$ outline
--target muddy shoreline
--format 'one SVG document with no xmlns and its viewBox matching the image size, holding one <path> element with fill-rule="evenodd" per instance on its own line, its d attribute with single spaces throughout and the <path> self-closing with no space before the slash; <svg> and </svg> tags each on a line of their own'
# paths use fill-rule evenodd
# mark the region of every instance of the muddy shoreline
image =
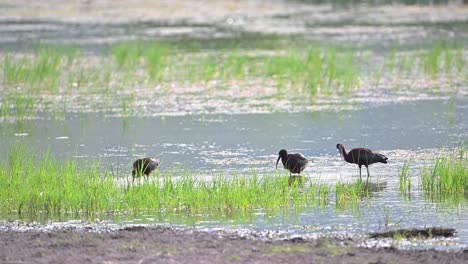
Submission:
<svg viewBox="0 0 468 264">
<path fill-rule="evenodd" d="M 332 239 L 307 240 L 299 238 L 279 241 L 271 240 L 264 241 L 247 239 L 234 235 L 227 236 L 217 232 L 206 232 L 187 229 L 181 230 L 165 227 L 144 227 L 139 226 L 104 232 L 95 232 L 88 230 L 70 228 L 50 231 L 46 232 L 42 231 L 32 230 L 21 232 L 13 230 L 5 230 L 0 232 L 0 263 L 139 263 L 247 263 L 383 263 L 466 263 L 468 259 L 468 250 L 456 252 L 451 252 L 432 250 L 402 250 L 394 248 L 363 248 L 354 246 L 352 241 L 347 241 Z"/>
</svg>

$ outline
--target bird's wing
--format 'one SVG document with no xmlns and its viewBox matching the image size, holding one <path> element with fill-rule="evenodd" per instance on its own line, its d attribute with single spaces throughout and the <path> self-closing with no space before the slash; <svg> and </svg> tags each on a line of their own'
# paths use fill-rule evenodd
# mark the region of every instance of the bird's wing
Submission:
<svg viewBox="0 0 468 264">
<path fill-rule="evenodd" d="M 292 154 L 296 156 L 298 160 L 303 160 L 307 161 L 307 158 L 301 153 L 294 153 L 296 154 Z"/>
<path fill-rule="evenodd" d="M 297 158 L 296 157 L 297 162 L 296 166 L 303 167 L 305 167 L 307 165 L 308 161 L 306 157 L 301 153 L 297 153 L 295 154 Z"/>
</svg>

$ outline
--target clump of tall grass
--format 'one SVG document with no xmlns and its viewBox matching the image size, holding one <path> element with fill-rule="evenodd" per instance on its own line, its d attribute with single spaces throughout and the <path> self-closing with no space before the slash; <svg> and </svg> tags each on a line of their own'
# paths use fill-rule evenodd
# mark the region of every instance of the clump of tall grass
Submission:
<svg viewBox="0 0 468 264">
<path fill-rule="evenodd" d="M 0 115 L 2 121 L 11 121 L 14 120 L 18 121 L 22 121 L 26 119 L 32 115 L 34 111 L 35 100 L 28 96 L 25 96 L 19 93 L 8 93 L 3 96 L 0 101 Z M 10 120 L 10 117 L 14 117 L 14 119 Z"/>
<path fill-rule="evenodd" d="M 442 45 L 439 42 L 435 45 L 430 49 L 429 49 L 423 58 L 422 63 L 425 74 L 426 73 L 432 76 L 436 76 L 439 73 L 440 69 L 441 59 L 444 51 Z M 451 64 L 446 61 L 446 66 L 447 68 L 451 66 Z"/>
<path fill-rule="evenodd" d="M 355 183 L 349 184 L 350 183 L 339 182 L 335 185 L 336 205 L 340 208 L 346 207 L 350 205 L 357 207 L 362 200 L 362 199 L 370 196 L 369 182 L 365 182 L 360 180 Z"/>
<path fill-rule="evenodd" d="M 267 60 L 265 64 L 265 75 L 276 78 L 280 86 L 289 84 L 290 86 L 304 88 L 305 92 L 315 95 L 321 92 L 325 94 L 333 93 L 343 93 L 348 91 L 356 86 L 359 76 L 358 67 L 355 61 L 355 54 L 351 51 L 343 51 L 333 48 L 326 49 L 310 48 L 306 54 L 302 54 L 298 52 L 288 53 L 285 55 L 276 55 Z"/>
<path fill-rule="evenodd" d="M 468 193 L 468 159 L 465 146 L 447 155 L 436 158 L 430 166 L 423 167 L 421 174 L 421 183 L 426 196 L 431 199 L 443 199 L 458 195 L 464 195 Z"/>
<path fill-rule="evenodd" d="M 399 71 L 395 73 L 410 75 L 417 72 L 413 68 L 419 69 L 419 73 L 425 74 L 435 78 L 442 74 L 449 75 L 461 75 L 466 62 L 461 46 L 457 43 L 437 42 L 427 49 L 417 54 L 404 54 L 397 57 L 394 48 L 390 53 L 387 59 L 387 69 L 392 73 L 396 67 Z"/>
<path fill-rule="evenodd" d="M 465 64 L 466 64 L 466 57 L 464 53 L 463 46 L 459 43 L 442 42 L 437 42 L 428 47 L 424 47 L 417 51 L 408 53 L 404 52 L 398 52 L 396 47 L 394 47 L 385 54 L 383 68 L 388 75 L 393 76 L 403 75 L 409 77 L 416 75 L 427 75 L 434 79 L 435 79 L 443 75 L 448 76 L 457 76 L 458 78 L 463 77 Z"/>
<path fill-rule="evenodd" d="M 182 75 L 179 71 L 180 76 L 188 76 L 188 80 L 198 80 L 207 81 L 217 79 L 224 80 L 238 80 L 242 81 L 246 78 L 258 78 L 267 79 L 264 81 L 275 81 L 277 86 L 280 90 L 291 89 L 304 93 L 314 95 L 321 93 L 326 94 L 347 92 L 356 85 L 359 77 L 358 65 L 355 61 L 356 54 L 351 51 L 344 51 L 334 48 L 312 48 L 306 51 L 287 51 L 270 55 L 256 55 L 244 54 L 239 51 L 235 51 L 224 56 L 220 56 L 215 53 L 209 54 L 202 57 L 194 57 L 189 60 L 196 60 L 186 69 L 187 73 Z"/>
<path fill-rule="evenodd" d="M 255 173 L 251 175 L 237 175 L 229 177 L 218 174 L 213 176 L 210 180 L 201 178 L 189 171 L 179 170 L 155 173 L 154 180 L 141 182 L 137 184 L 125 183 L 112 177 L 110 173 L 102 172 L 100 164 L 85 164 L 80 166 L 73 158 L 59 161 L 49 152 L 35 155 L 24 147 L 11 147 L 7 157 L 3 158 L 0 165 L 0 212 L 32 215 L 41 214 L 74 214 L 92 217 L 97 214 L 110 213 L 127 213 L 136 214 L 146 212 L 183 213 L 219 213 L 252 212 L 256 210 L 271 212 L 292 208 L 302 208 L 327 203 L 328 193 L 321 185 L 290 184 L 287 177 L 276 175 L 260 177 Z"/>
<path fill-rule="evenodd" d="M 412 160 L 408 161 L 405 161 L 402 167 L 399 177 L 399 187 L 401 192 L 405 198 L 407 197 L 411 197 L 412 183 L 410 172 L 410 166 L 412 162 Z"/>
<path fill-rule="evenodd" d="M 76 49 L 70 48 L 40 47 L 35 49 L 33 55 L 24 55 L 18 56 L 14 54 L 5 54 L 3 61 L 3 77 L 5 85 L 13 85 L 25 88 L 34 88 L 31 91 L 43 89 L 50 90 L 55 90 L 57 87 L 62 75 L 61 70 L 62 65 L 70 65 L 76 55 Z"/>
<path fill-rule="evenodd" d="M 171 49 L 167 44 L 156 42 L 144 42 L 138 41 L 136 42 L 132 42 L 117 44 L 112 47 L 112 52 L 118 67 L 122 70 L 127 71 L 133 71 L 139 68 L 143 68 L 147 76 L 151 80 L 162 80 L 167 66 L 167 60 L 171 53 Z"/>
<path fill-rule="evenodd" d="M 35 159 L 33 154 L 23 147 L 13 147 L 7 159 L 1 164 L 0 177 L 2 190 L 0 194 L 2 200 L 1 209 L 5 213 L 16 212 L 20 214 L 33 214 L 42 213 L 46 214 L 77 213 L 85 215 L 89 215 L 112 208 L 112 199 L 116 194 L 117 190 L 112 179 L 108 177 L 100 177 L 97 167 L 81 170 L 73 160 L 68 160 L 62 163 L 58 161 L 48 152 L 44 153 L 40 158 Z"/>
<path fill-rule="evenodd" d="M 32 104 L 36 106 L 45 105 L 60 111 L 66 111 L 57 102 L 56 95 L 78 95 L 95 102 L 91 97 L 102 98 L 93 94 L 104 95 L 105 101 L 99 103 L 102 108 L 121 103 L 120 114 L 127 115 L 138 112 L 136 101 L 141 96 L 136 92 L 133 97 L 121 99 L 121 94 L 113 91 L 119 88 L 138 87 L 144 96 L 148 94 L 145 89 L 162 88 L 167 95 L 174 86 L 167 83 L 210 82 L 205 91 L 210 92 L 214 89 L 224 89 L 234 85 L 246 89 L 252 81 L 266 87 L 277 86 L 279 96 L 287 95 L 309 98 L 322 95 L 347 95 L 359 86 L 362 75 L 374 76 L 378 85 L 380 80 L 406 73 L 406 75 L 425 74 L 436 77 L 442 74 L 466 78 L 466 55 L 462 45 L 437 43 L 427 49 L 409 54 L 398 53 L 396 48 L 391 50 L 383 63 L 377 60 L 370 65 L 371 51 L 358 51 L 319 46 L 297 49 L 286 47 L 281 50 L 259 50 L 225 49 L 209 50 L 198 48 L 187 50 L 162 42 L 151 42 L 135 41 L 111 45 L 109 52 L 98 56 L 84 52 L 74 47 L 65 47 L 46 46 L 35 49 L 31 54 L 6 53 L 1 55 L 2 73 L 4 88 L 3 98 L 9 97 L 7 104 L 2 102 L 0 111 L 3 117 L 9 115 L 11 119 L 20 119 L 26 115 L 34 113 L 40 107 L 28 107 Z M 35 99 L 31 104 L 30 97 Z"/>
</svg>

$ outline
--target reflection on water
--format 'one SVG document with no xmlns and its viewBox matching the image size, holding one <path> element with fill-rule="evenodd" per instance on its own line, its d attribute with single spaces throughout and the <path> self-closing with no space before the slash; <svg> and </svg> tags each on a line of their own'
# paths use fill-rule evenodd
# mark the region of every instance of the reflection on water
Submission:
<svg viewBox="0 0 468 264">
<path fill-rule="evenodd" d="M 48 112 L 40 119 L 18 124 L 2 124 L 0 139 L 0 147 L 5 150 L 11 142 L 22 142 L 35 147 L 39 151 L 50 149 L 60 157 L 75 156 L 79 158 L 99 160 L 114 167 L 116 176 L 126 176 L 130 171 L 130 166 L 136 157 L 152 156 L 162 161 L 161 171 L 176 165 L 182 165 L 192 170 L 203 171 L 248 171 L 252 169 L 269 172 L 273 171 L 276 154 L 283 147 L 293 152 L 302 152 L 306 157 L 316 160 L 306 168 L 306 175 L 345 173 L 326 169 L 339 167 L 345 171 L 357 170 L 357 166 L 346 164 L 340 159 L 335 146 L 340 142 L 350 148 L 365 146 L 389 156 L 389 164 L 375 164 L 370 167 L 372 177 L 380 170 L 390 168 L 395 164 L 395 160 L 407 158 L 399 151 L 406 150 L 419 151 L 425 149 L 457 146 L 466 141 L 468 134 L 468 125 L 464 118 L 468 113 L 465 100 L 453 102 L 453 106 L 445 100 L 431 100 L 405 104 L 379 105 L 370 104 L 356 111 L 323 111 L 311 113 L 277 113 L 269 114 L 197 116 L 112 118 L 97 114 L 81 115 L 68 114 L 64 121 L 47 119 Z"/>
<path fill-rule="evenodd" d="M 369 104 L 357 111 L 323 111 L 314 113 L 194 116 L 127 118 L 123 119 L 94 114 L 68 115 L 64 121 L 50 120 L 45 116 L 41 119 L 19 124 L 3 124 L 0 135 L 0 149 L 7 149 L 11 143 L 26 143 L 40 152 L 49 149 L 60 157 L 75 157 L 79 160 L 101 160 L 104 168 L 120 179 L 129 177 L 132 163 L 136 157 L 151 156 L 162 160 L 161 171 L 181 166 L 208 175 L 214 172 L 251 174 L 252 169 L 264 175 L 274 172 L 277 152 L 282 148 L 303 153 L 315 161 L 306 168 L 303 178 L 293 178 L 291 184 L 306 185 L 320 181 L 333 185 L 343 183 L 351 188 L 358 183 L 358 166 L 345 163 L 336 151 L 336 143 L 341 142 L 350 148 L 364 146 L 378 150 L 389 157 L 389 164 L 375 164 L 371 166 L 372 175 L 369 180 L 361 182 L 363 195 L 342 207 L 336 200 L 335 192 L 326 193 L 330 203 L 319 203 L 303 208 L 293 208 L 289 211 L 266 211 L 207 214 L 202 215 L 158 213 L 136 216 L 104 216 L 96 223 L 139 224 L 166 224 L 176 226 L 194 226 L 200 228 L 242 228 L 280 230 L 302 235 L 348 233 L 362 234 L 394 228 L 437 226 L 446 226 L 456 228 L 459 241 L 462 245 L 468 245 L 468 218 L 466 214 L 466 202 L 462 201 L 449 206 L 425 199 L 421 193 L 413 192 L 410 200 L 400 193 L 398 176 L 405 160 L 413 159 L 415 164 L 422 164 L 433 155 L 433 149 L 455 147 L 468 139 L 468 124 L 465 118 L 468 114 L 467 99 L 450 102 L 443 100 L 417 101 L 410 104 L 375 105 Z M 66 221 L 80 218 L 75 215 L 61 215 L 56 221 Z M 37 220 L 49 221 L 51 216 L 36 216 L 25 221 Z M 18 219 L 17 215 L 6 215 L 2 219 Z M 413 186 L 418 186 L 417 179 L 413 179 Z M 289 173 L 281 169 L 285 176 Z"/>
</svg>

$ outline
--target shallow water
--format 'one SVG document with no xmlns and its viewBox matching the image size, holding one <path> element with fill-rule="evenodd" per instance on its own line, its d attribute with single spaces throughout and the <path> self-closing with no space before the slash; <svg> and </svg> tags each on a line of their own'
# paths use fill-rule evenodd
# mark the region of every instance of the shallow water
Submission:
<svg viewBox="0 0 468 264">
<path fill-rule="evenodd" d="M 345 163 L 336 150 L 336 143 L 345 144 L 348 149 L 364 146 L 389 156 L 389 164 L 375 164 L 370 167 L 373 195 L 355 206 L 337 207 L 331 192 L 329 205 L 268 214 L 264 212 L 211 215 L 158 214 L 133 216 L 109 215 L 92 223 L 73 215 L 54 217 L 40 215 L 24 221 L 38 220 L 39 225 L 20 224 L 19 229 L 64 226 L 92 226 L 113 228 L 128 224 L 163 224 L 178 227 L 193 227 L 209 230 L 225 229 L 255 237 L 317 236 L 332 235 L 358 237 L 364 246 L 385 246 L 397 242 L 363 239 L 366 233 L 388 229 L 442 226 L 455 228 L 458 233 L 456 239 L 447 239 L 410 242 L 400 241 L 402 247 L 468 248 L 468 226 L 467 201 L 441 203 L 426 201 L 416 187 L 408 200 L 399 191 L 398 175 L 405 160 L 414 159 L 413 181 L 417 187 L 419 168 L 435 155 L 466 143 L 468 139 L 468 103 L 466 82 L 460 82 L 453 93 L 453 83 L 440 79 L 435 86 L 445 92 L 450 91 L 453 101 L 428 85 L 432 80 L 416 77 L 394 84 L 384 78 L 376 89 L 366 89 L 372 81 L 364 81 L 359 93 L 343 98 L 320 98 L 314 102 L 277 97 L 277 89 L 256 84 L 240 87 L 236 84 L 216 90 L 213 96 L 207 96 L 210 87 L 180 87 L 170 84 L 175 93 L 164 96 L 156 89 L 140 89 L 136 101 L 142 108 L 137 117 L 123 117 L 104 105 L 94 93 L 82 100 L 64 95 L 48 100 L 66 107 L 65 113 L 38 112 L 30 121 L 1 121 L 0 126 L 0 150 L 7 150 L 11 144 L 25 143 L 40 154 L 49 149 L 59 158 L 75 158 L 79 161 L 97 160 L 120 181 L 130 178 L 131 164 L 137 157 L 152 156 L 162 161 L 161 171 L 181 166 L 207 177 L 216 171 L 228 175 L 235 173 L 251 174 L 252 169 L 265 176 L 274 172 L 278 150 L 285 148 L 292 152 L 301 152 L 313 160 L 304 173 L 309 182 L 317 179 L 332 184 L 341 181 L 352 183 L 358 180 L 358 166 Z M 72 44 L 87 48 L 99 56 L 112 44 L 124 41 L 142 40 L 209 39 L 201 42 L 206 49 L 249 48 L 255 51 L 309 46 L 315 41 L 323 45 L 330 43 L 379 52 L 398 46 L 398 52 L 417 52 L 438 40 L 465 43 L 468 39 L 468 8 L 464 6 L 358 6 L 346 8 L 329 5 L 312 5 L 299 1 L 214 1 L 210 9 L 200 5 L 199 1 L 181 0 L 177 6 L 171 1 L 138 1 L 130 7 L 125 1 L 66 1 L 50 9 L 50 1 L 0 1 L 0 51 L 28 52 L 37 44 Z M 18 215 L 2 215 L 0 220 L 16 222 Z M 6 158 L 7 151 L 1 151 L 0 158 Z M 278 169 L 287 177 L 286 170 Z M 10 224 L 0 225 L 0 230 Z"/>
<path fill-rule="evenodd" d="M 252 168 L 261 174 L 274 172 L 277 153 L 282 148 L 303 153 L 314 162 L 309 165 L 305 172 L 308 182 L 315 179 L 333 184 L 339 181 L 354 182 L 358 179 L 358 167 L 345 163 L 339 156 L 335 146 L 341 142 L 349 148 L 364 146 L 377 150 L 389 157 L 389 164 L 375 164 L 370 167 L 372 187 L 376 190 L 371 197 L 363 200 L 359 205 L 340 208 L 335 205 L 333 193 L 329 205 L 304 209 L 299 212 L 282 212 L 272 215 L 260 211 L 256 214 L 210 215 L 186 215 L 168 214 L 142 215 L 138 217 L 112 216 L 102 220 L 108 224 L 165 224 L 182 227 L 187 226 L 206 229 L 229 228 L 256 230 L 270 230 L 279 234 L 313 236 L 328 234 L 351 234 L 360 235 L 389 228 L 408 228 L 432 226 L 444 226 L 456 228 L 458 234 L 455 240 L 435 240 L 431 242 L 402 244 L 407 247 L 447 247 L 455 248 L 468 246 L 468 218 L 466 213 L 467 201 L 451 204 L 427 202 L 418 190 L 413 190 L 410 200 L 405 199 L 399 191 L 398 175 L 405 160 L 415 159 L 414 168 L 418 168 L 443 149 L 457 147 L 468 140 L 468 102 L 465 98 L 453 100 L 453 106 L 449 100 L 423 100 L 400 104 L 365 104 L 353 111 L 330 110 L 307 113 L 284 113 L 229 115 L 199 115 L 129 118 L 125 119 L 96 114 L 68 114 L 63 121 L 45 118 L 24 124 L 3 124 L 0 142 L 0 148 L 5 149 L 13 142 L 36 146 L 39 153 L 49 148 L 60 158 L 71 157 L 86 160 L 95 159 L 101 161 L 105 170 L 112 171 L 116 178 L 129 178 L 132 162 L 136 157 L 151 156 L 162 159 L 161 171 L 181 166 L 200 173 L 199 178 L 217 171 L 226 174 L 245 172 L 248 176 Z M 364 239 L 364 245 L 382 244 Z M 412 183 L 417 186 L 417 169 Z M 65 217 L 58 222 L 77 218 Z M 45 217 L 41 220 L 47 222 L 49 218 Z M 280 173 L 288 173 L 281 168 Z"/>
<path fill-rule="evenodd" d="M 177 4 L 167 0 L 151 3 L 144 1 L 137 1 L 130 5 L 123 1 L 112 1 L 58 2 L 42 1 L 32 4 L 28 1 L 16 1 L 0 5 L 0 49 L 15 49 L 29 47 L 34 43 L 70 44 L 87 46 L 92 49 L 104 48 L 111 43 L 141 39 L 195 38 L 206 39 L 219 39 L 240 36 L 252 37 L 265 34 L 271 34 L 296 37 L 293 42 L 298 41 L 297 36 L 304 36 L 303 42 L 318 41 L 381 49 L 391 47 L 396 44 L 407 46 L 423 46 L 434 41 L 455 39 L 467 41 L 468 37 L 466 26 L 468 19 L 468 7 L 461 5 L 410 5 L 373 5 L 357 4 L 350 7 L 341 5 L 339 1 L 332 1 L 328 4 L 311 4 L 306 1 L 226 1 L 206 3 L 188 0 L 179 0 Z M 55 9 L 49 8 L 53 4 Z"/>
<path fill-rule="evenodd" d="M 176 164 L 181 164 L 192 170 L 240 170 L 252 168 L 269 171 L 273 169 L 277 154 L 282 147 L 292 152 L 300 152 L 320 163 L 327 162 L 339 156 L 335 145 L 340 142 L 349 148 L 365 146 L 398 158 L 398 151 L 414 151 L 437 148 L 448 148 L 458 146 L 468 138 L 468 125 L 465 120 L 468 111 L 466 99 L 454 101 L 452 107 L 449 100 L 436 100 L 418 101 L 409 103 L 380 105 L 370 103 L 353 111 L 327 110 L 308 113 L 287 113 L 224 115 L 192 115 L 182 116 L 114 118 L 99 114 L 67 114 L 63 120 L 47 119 L 47 112 L 42 119 L 19 124 L 3 124 L 1 136 L 2 148 L 6 148 L 10 142 L 15 141 L 37 146 L 37 151 L 45 151 L 49 147 L 59 156 L 100 160 L 105 164 L 111 161 L 119 170 L 122 177 L 135 157 L 152 156 L 160 159 L 166 168 Z"/>
</svg>

